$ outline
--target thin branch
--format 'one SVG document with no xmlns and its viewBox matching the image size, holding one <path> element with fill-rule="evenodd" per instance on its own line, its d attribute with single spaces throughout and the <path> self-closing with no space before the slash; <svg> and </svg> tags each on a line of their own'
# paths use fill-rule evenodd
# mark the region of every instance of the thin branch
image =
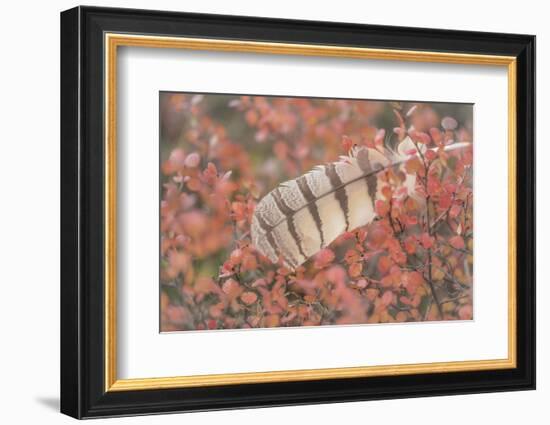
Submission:
<svg viewBox="0 0 550 425">
<path fill-rule="evenodd" d="M 467 294 L 464 295 L 461 295 L 454 298 L 452 298 L 442 301 L 441 304 L 443 304 L 457 301 L 461 299 L 468 298 L 471 296 Z"/>
<path fill-rule="evenodd" d="M 427 232 L 430 237 L 432 236 L 432 230 L 430 218 L 430 201 L 431 199 L 428 190 L 428 177 L 430 164 L 426 163 L 423 155 L 417 143 L 413 141 L 416 148 L 422 159 L 425 169 L 425 177 L 423 181 L 424 185 L 424 189 L 426 194 L 426 228 Z M 435 301 L 440 318 L 443 319 L 443 311 L 440 303 L 438 299 L 434 285 L 432 279 L 432 251 L 431 246 L 428 250 L 428 271 L 427 269 L 428 276 L 427 281 L 429 285 L 431 292 L 434 303 Z"/>
</svg>

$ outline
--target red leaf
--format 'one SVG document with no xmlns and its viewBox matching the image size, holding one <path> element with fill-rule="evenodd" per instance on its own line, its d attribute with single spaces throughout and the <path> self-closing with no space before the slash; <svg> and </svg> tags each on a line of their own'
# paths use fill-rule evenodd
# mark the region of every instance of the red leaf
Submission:
<svg viewBox="0 0 550 425">
<path fill-rule="evenodd" d="M 392 198 L 393 194 L 392 188 L 389 186 L 384 186 L 381 190 L 382 195 L 388 200 Z"/>
<path fill-rule="evenodd" d="M 390 268 L 392 264 L 392 263 L 391 259 L 387 256 L 381 256 L 378 262 L 378 268 L 381 274 L 386 274 Z"/>
<path fill-rule="evenodd" d="M 433 161 L 437 156 L 436 152 L 430 149 L 426 151 L 425 156 L 429 161 Z"/>
<path fill-rule="evenodd" d="M 411 138 L 412 139 L 417 143 L 428 144 L 432 141 L 431 140 L 430 136 L 426 133 L 411 129 L 408 133 Z"/>
<path fill-rule="evenodd" d="M 344 151 L 349 152 L 353 146 L 353 142 L 351 138 L 349 136 L 345 135 L 343 136 L 342 137 L 342 146 L 344 150 Z"/>
<path fill-rule="evenodd" d="M 449 244 L 456 249 L 464 249 L 465 245 L 464 241 L 462 237 L 458 235 L 456 235 L 449 239 Z"/>
<path fill-rule="evenodd" d="M 461 210 L 461 206 L 456 204 L 454 204 L 451 208 L 449 212 L 449 216 L 452 218 L 455 218 L 460 214 Z"/>
<path fill-rule="evenodd" d="M 414 271 L 414 272 L 407 273 L 405 278 L 404 281 L 405 287 L 410 294 L 415 294 L 417 288 L 423 284 L 424 280 L 423 276 L 418 272 Z"/>
<path fill-rule="evenodd" d="M 388 214 L 389 210 L 389 205 L 387 202 L 380 200 L 376 200 L 375 205 L 375 209 L 377 214 L 381 217 L 383 217 Z"/>
<path fill-rule="evenodd" d="M 432 139 L 438 146 L 442 144 L 443 137 L 439 129 L 435 128 L 431 128 L 429 131 L 430 135 Z"/>
<path fill-rule="evenodd" d="M 428 192 L 431 196 L 435 195 L 440 191 L 441 187 L 440 183 L 434 178 L 429 178 L 428 181 L 427 188 Z"/>
<path fill-rule="evenodd" d="M 439 197 L 439 205 L 442 209 L 446 209 L 450 207 L 452 203 L 452 199 L 450 194 L 444 193 Z"/>
<path fill-rule="evenodd" d="M 420 240 L 422 245 L 425 249 L 429 249 L 433 246 L 434 242 L 434 238 L 427 233 L 423 233 Z"/>
<path fill-rule="evenodd" d="M 410 254 L 414 254 L 416 251 L 416 242 L 414 238 L 410 236 L 405 239 L 404 244 L 405 250 Z"/>
<path fill-rule="evenodd" d="M 375 223 L 369 230 L 368 236 L 369 242 L 375 247 L 381 247 L 388 237 L 388 233 L 380 223 Z"/>
<path fill-rule="evenodd" d="M 414 225 L 418 224 L 418 218 L 415 216 L 407 216 L 409 215 L 405 216 L 405 220 L 407 224 L 411 226 Z"/>
<path fill-rule="evenodd" d="M 263 278 L 259 278 L 253 282 L 251 286 L 255 288 L 258 287 L 263 287 L 267 285 L 267 283 L 265 279 Z"/>
</svg>

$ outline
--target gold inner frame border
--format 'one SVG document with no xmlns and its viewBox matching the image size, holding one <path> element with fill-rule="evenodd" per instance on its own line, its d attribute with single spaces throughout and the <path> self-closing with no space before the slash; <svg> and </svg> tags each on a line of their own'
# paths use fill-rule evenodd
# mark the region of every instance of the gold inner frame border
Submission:
<svg viewBox="0 0 550 425">
<path fill-rule="evenodd" d="M 105 107 L 104 123 L 105 173 L 104 199 L 105 203 L 105 266 L 104 281 L 105 297 L 104 312 L 105 364 L 104 375 L 105 391 L 128 391 L 261 383 L 404 375 L 427 373 L 440 373 L 508 369 L 516 367 L 516 334 L 517 330 L 516 311 L 516 255 L 517 251 L 516 218 L 516 144 L 516 57 L 506 56 L 351 47 L 247 41 L 106 33 L 104 37 L 105 57 L 104 69 L 105 81 L 104 89 Z M 118 47 L 137 47 L 181 49 L 288 55 L 293 55 L 418 62 L 502 66 L 507 68 L 508 78 L 508 330 L 508 355 L 507 359 L 481 360 L 334 368 L 181 376 L 122 379 L 117 379 L 116 268 L 117 264 L 116 187 L 117 85 L 117 57 Z"/>
</svg>

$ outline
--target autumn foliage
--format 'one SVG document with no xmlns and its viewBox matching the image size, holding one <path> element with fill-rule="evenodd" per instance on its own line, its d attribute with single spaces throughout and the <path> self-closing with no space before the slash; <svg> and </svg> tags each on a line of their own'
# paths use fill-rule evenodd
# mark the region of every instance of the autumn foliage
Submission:
<svg viewBox="0 0 550 425">
<path fill-rule="evenodd" d="M 472 172 L 473 149 L 447 152 L 442 147 L 457 142 L 472 142 L 472 106 L 464 105 L 301 98 L 162 93 L 160 98 L 161 118 L 161 324 L 162 331 L 329 325 L 468 319 L 472 319 L 473 221 Z M 405 164 L 377 174 L 382 196 L 376 202 L 377 219 L 367 226 L 344 234 L 293 272 L 261 256 L 250 242 L 251 218 L 258 200 L 281 182 L 299 176 L 317 165 L 336 160 L 358 144 L 377 149 L 392 148 L 408 134 L 417 148 Z M 407 174 L 416 175 L 416 193 L 411 197 L 402 185 Z"/>
</svg>

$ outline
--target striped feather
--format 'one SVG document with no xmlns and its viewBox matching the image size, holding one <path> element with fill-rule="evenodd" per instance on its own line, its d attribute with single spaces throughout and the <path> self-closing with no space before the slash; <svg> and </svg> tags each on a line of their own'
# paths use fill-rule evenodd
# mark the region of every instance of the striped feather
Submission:
<svg viewBox="0 0 550 425">
<path fill-rule="evenodd" d="M 383 170 L 400 164 L 411 157 L 410 152 L 415 146 L 408 136 L 398 146 L 395 152 L 388 151 L 383 154 L 376 150 L 364 147 L 353 149 L 349 156 L 341 157 L 339 161 L 316 167 L 309 172 L 295 179 L 282 183 L 261 199 L 256 208 L 253 217 L 251 231 L 252 242 L 258 251 L 275 263 L 281 258 L 285 266 L 294 270 L 346 231 L 350 231 L 370 223 L 375 217 L 374 202 L 380 197 L 377 185 L 377 173 Z M 408 175 L 405 184 L 411 194 L 414 190 L 415 176 Z M 449 150 L 469 146 L 469 143 L 458 143 L 445 148 Z"/>
</svg>

